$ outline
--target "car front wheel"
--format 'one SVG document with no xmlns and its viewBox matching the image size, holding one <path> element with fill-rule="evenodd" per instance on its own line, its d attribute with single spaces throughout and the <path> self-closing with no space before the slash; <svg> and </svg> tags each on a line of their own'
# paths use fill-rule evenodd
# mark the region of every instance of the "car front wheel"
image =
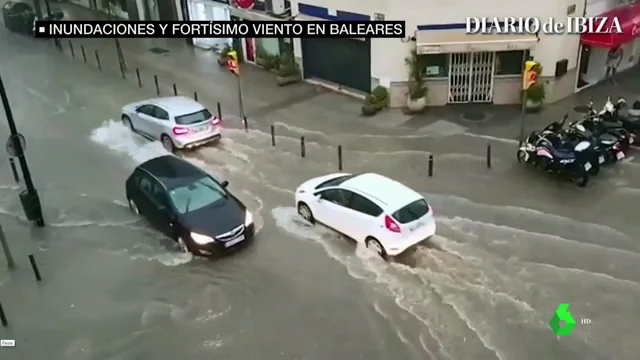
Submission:
<svg viewBox="0 0 640 360">
<path fill-rule="evenodd" d="M 139 215 L 140 215 L 140 212 L 137 206 L 133 200 L 132 199 L 128 199 L 128 202 L 130 209 L 134 214 Z"/>
<path fill-rule="evenodd" d="M 316 223 L 312 212 L 308 205 L 303 202 L 299 202 L 297 207 L 298 213 L 301 217 L 310 223 L 312 224 Z"/>
<path fill-rule="evenodd" d="M 127 127 L 132 131 L 135 131 L 135 129 L 130 118 L 126 115 L 123 115 L 122 117 L 123 125 Z"/>
<path fill-rule="evenodd" d="M 387 254 L 380 242 L 376 239 L 372 237 L 368 237 L 365 242 L 367 249 L 375 253 L 382 258 L 386 260 L 387 258 Z"/>
</svg>

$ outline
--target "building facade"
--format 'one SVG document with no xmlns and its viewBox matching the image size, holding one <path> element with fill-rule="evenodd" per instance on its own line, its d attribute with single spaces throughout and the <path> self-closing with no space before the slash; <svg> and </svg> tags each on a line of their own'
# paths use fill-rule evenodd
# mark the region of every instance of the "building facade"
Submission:
<svg viewBox="0 0 640 360">
<path fill-rule="evenodd" d="M 414 47 L 421 58 L 428 88 L 428 100 L 431 107 L 457 103 L 485 103 L 504 104 L 519 103 L 523 61 L 529 56 L 543 65 L 542 79 L 546 85 L 548 101 L 553 101 L 574 92 L 576 71 L 580 40 L 578 35 L 470 35 L 465 34 L 465 17 L 470 16 L 483 17 L 524 16 L 565 18 L 569 15 L 580 16 L 584 11 L 584 0 L 542 0 L 535 2 L 528 1 L 492 0 L 489 7 L 486 2 L 469 1 L 405 0 L 401 4 L 387 0 L 304 0 L 292 2 L 292 11 L 296 19 L 353 20 L 406 20 L 407 38 L 400 39 L 298 39 L 294 41 L 296 55 L 301 64 L 306 78 L 317 78 L 339 88 L 349 88 L 365 92 L 378 85 L 390 88 L 392 106 L 403 106 L 406 98 L 408 71 L 405 61 Z"/>
<path fill-rule="evenodd" d="M 206 21 L 247 21 L 278 20 L 285 21 L 291 19 L 291 7 L 289 0 L 175 0 L 176 6 L 182 10 L 179 15 L 181 20 Z M 287 51 L 292 52 L 292 39 L 242 38 L 230 38 L 226 39 L 212 38 L 203 38 L 197 39 L 189 39 L 193 45 L 206 49 L 214 50 L 221 50 L 226 44 L 234 47 L 238 52 L 241 61 L 256 64 L 261 53 L 273 56 L 279 56 Z"/>
</svg>

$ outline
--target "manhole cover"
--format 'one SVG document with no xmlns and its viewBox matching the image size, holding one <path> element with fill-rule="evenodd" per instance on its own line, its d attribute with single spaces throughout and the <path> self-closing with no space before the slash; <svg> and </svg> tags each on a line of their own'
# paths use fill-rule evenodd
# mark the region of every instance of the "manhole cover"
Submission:
<svg viewBox="0 0 640 360">
<path fill-rule="evenodd" d="M 157 47 L 152 47 L 154 48 L 150 48 L 149 51 L 155 54 L 164 54 L 169 53 L 169 50 L 163 48 Z"/>
<path fill-rule="evenodd" d="M 578 105 L 573 108 L 574 111 L 578 113 L 587 113 L 589 111 L 589 107 L 586 105 Z"/>
<path fill-rule="evenodd" d="M 481 112 L 467 112 L 462 114 L 462 118 L 465 120 L 474 121 L 480 121 L 485 119 L 486 117 L 485 113 Z"/>
</svg>

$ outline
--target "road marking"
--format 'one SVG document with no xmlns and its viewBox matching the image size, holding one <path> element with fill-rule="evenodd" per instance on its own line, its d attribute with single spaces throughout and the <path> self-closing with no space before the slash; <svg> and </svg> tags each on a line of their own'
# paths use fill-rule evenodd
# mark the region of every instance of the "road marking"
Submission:
<svg viewBox="0 0 640 360">
<path fill-rule="evenodd" d="M 25 85 L 26 90 L 32 95 L 40 99 L 41 101 L 54 106 L 56 107 L 56 111 L 52 114 L 54 115 L 58 115 L 66 112 L 66 109 L 63 108 L 58 105 L 44 94 L 30 87 Z"/>
<path fill-rule="evenodd" d="M 15 340 L 11 339 L 1 339 L 0 342 L 0 347 L 15 347 Z"/>
</svg>

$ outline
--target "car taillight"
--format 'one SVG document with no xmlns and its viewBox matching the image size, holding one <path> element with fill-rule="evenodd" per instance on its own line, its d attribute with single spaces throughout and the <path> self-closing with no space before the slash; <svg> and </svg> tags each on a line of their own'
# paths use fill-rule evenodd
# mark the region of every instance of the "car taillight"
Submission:
<svg viewBox="0 0 640 360">
<path fill-rule="evenodd" d="M 384 219 L 385 223 L 385 227 L 390 231 L 396 233 L 400 233 L 401 231 L 400 227 L 399 226 L 391 217 L 387 215 Z"/>
<path fill-rule="evenodd" d="M 215 117 L 213 119 L 212 117 L 211 123 L 212 125 L 216 125 L 216 126 L 221 124 L 221 119 L 219 119 Z"/>
<path fill-rule="evenodd" d="M 429 208 L 428 212 L 431 212 L 432 215 L 435 215 L 435 213 L 432 207 L 430 206 L 428 206 L 428 210 Z"/>
<path fill-rule="evenodd" d="M 175 135 L 184 135 L 189 133 L 189 129 L 184 127 L 174 127 L 172 130 Z"/>
</svg>

